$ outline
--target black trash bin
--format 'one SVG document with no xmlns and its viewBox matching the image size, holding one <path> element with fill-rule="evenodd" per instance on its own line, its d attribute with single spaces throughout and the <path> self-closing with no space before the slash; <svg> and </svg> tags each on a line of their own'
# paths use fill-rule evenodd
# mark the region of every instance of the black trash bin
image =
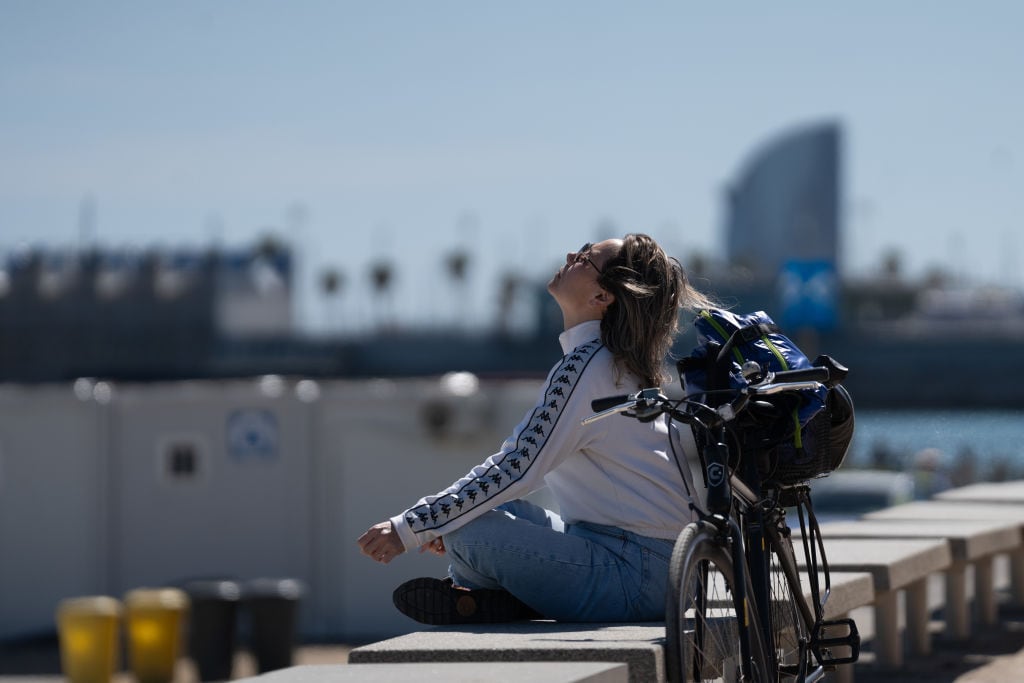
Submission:
<svg viewBox="0 0 1024 683">
<path fill-rule="evenodd" d="M 256 661 L 258 672 L 263 673 L 292 666 L 297 633 L 297 620 L 299 604 L 305 591 L 304 585 L 296 579 L 273 579 L 265 578 L 247 582 L 243 587 L 243 604 L 249 616 L 249 627 L 250 649 Z"/>
<path fill-rule="evenodd" d="M 188 643 L 189 653 L 195 665 L 200 682 L 231 680 L 236 641 L 236 629 L 238 604 L 241 597 L 241 587 L 237 582 L 228 580 L 197 580 L 184 585 L 191 602 Z"/>
</svg>

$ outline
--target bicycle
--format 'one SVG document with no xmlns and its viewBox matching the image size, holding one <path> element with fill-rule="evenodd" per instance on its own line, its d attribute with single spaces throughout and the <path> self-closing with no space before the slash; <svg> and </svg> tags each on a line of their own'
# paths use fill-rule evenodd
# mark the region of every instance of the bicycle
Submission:
<svg viewBox="0 0 1024 683">
<path fill-rule="evenodd" d="M 749 384 L 722 396 L 716 408 L 689 397 L 670 399 L 655 387 L 629 395 L 596 400 L 592 404 L 595 414 L 585 419 L 584 424 L 618 413 L 648 422 L 662 415 L 693 427 L 706 486 L 706 499 L 701 505 L 690 491 L 691 505 L 698 516 L 678 536 L 671 559 L 666 614 L 666 672 L 670 681 L 817 681 L 836 666 L 857 661 L 861 641 L 853 619 L 825 620 L 823 611 L 831 588 L 823 541 L 812 508 L 806 469 L 784 475 L 764 462 L 774 451 L 755 452 L 742 446 L 741 417 L 758 414 L 761 420 L 777 418 L 778 405 L 794 398 L 800 391 L 838 385 L 847 370 L 827 356 L 823 366 L 771 373 L 750 362 L 741 371 Z M 786 522 L 787 508 L 795 508 L 799 521 L 810 595 L 803 589 L 790 528 Z M 669 429 L 669 443 L 685 483 L 688 479 Z"/>
</svg>

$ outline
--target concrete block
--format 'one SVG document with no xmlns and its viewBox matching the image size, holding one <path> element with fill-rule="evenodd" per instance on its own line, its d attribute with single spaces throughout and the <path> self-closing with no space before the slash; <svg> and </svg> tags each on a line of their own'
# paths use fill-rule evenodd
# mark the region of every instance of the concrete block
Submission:
<svg viewBox="0 0 1024 683">
<path fill-rule="evenodd" d="M 898 590 L 933 573 L 943 571 L 951 565 L 952 554 L 948 543 L 942 539 L 844 539 L 840 542 L 826 543 L 826 555 L 831 570 L 838 571 L 866 572 L 872 575 L 876 592 Z M 798 562 L 802 567 L 806 566 L 800 544 L 795 542 Z"/>
<path fill-rule="evenodd" d="M 980 623 L 986 624 L 995 623 L 997 608 L 994 588 L 992 558 L 995 554 L 1009 552 L 1021 546 L 1022 539 L 1021 528 L 1018 523 L 998 520 L 961 520 L 898 519 L 894 520 L 868 520 L 826 523 L 820 527 L 825 540 L 857 538 L 915 539 L 926 538 L 946 539 L 949 543 L 953 561 L 945 572 L 946 598 L 945 606 L 947 633 L 955 639 L 962 640 L 970 636 L 970 603 L 966 589 L 968 564 L 974 564 L 975 588 L 974 594 Z"/>
<path fill-rule="evenodd" d="M 880 520 L 907 519 L 912 520 L 997 520 L 1018 522 L 1024 525 L 1024 506 L 1003 505 L 996 503 L 987 503 L 946 500 L 932 500 L 928 501 L 917 501 L 891 507 L 865 514 L 863 519 Z"/>
<path fill-rule="evenodd" d="M 1024 504 L 1024 480 L 1003 482 L 987 482 L 974 484 L 938 493 L 933 498 L 943 501 L 994 503 L 1005 504 Z"/>
<path fill-rule="evenodd" d="M 1024 505 L 1011 505 L 996 503 L 983 503 L 947 500 L 934 500 L 909 503 L 866 514 L 863 519 L 882 520 L 896 520 L 900 519 L 921 520 L 995 520 L 1019 523 L 1024 529 Z M 1014 605 L 1024 607 L 1024 546 L 1009 552 L 1012 596 Z"/>
<path fill-rule="evenodd" d="M 630 682 L 645 683 L 664 680 L 664 626 L 661 622 L 646 624 L 587 624 L 535 621 L 504 624 L 429 628 L 425 630 L 354 649 L 348 657 L 351 664 L 377 663 L 498 662 L 530 662 L 551 661 L 574 662 L 621 662 L 628 665 Z M 832 572 L 831 577 L 831 593 L 826 605 L 826 618 L 842 617 L 854 609 L 871 604 L 874 597 L 874 580 L 868 572 Z M 806 594 L 810 598 L 809 581 L 805 575 L 801 580 Z"/>
<path fill-rule="evenodd" d="M 875 520 L 866 519 L 858 521 L 832 522 L 820 525 L 827 551 L 832 544 L 827 542 L 831 539 L 873 538 L 906 539 L 948 539 L 954 561 L 969 562 L 997 553 L 1007 552 L 1022 544 L 1021 524 L 1012 521 L 975 519 L 955 520 L 912 519 Z"/>
<path fill-rule="evenodd" d="M 380 663 L 467 662 L 617 662 L 627 664 L 631 683 L 649 683 L 665 680 L 663 646 L 665 632 L 663 623 L 624 624 L 578 623 L 562 623 L 551 621 L 534 621 L 503 624 L 436 627 L 356 648 L 349 655 L 350 664 Z"/>
<path fill-rule="evenodd" d="M 520 683 L 525 680 L 534 683 L 627 683 L 629 670 L 625 664 L 594 662 L 477 662 L 447 663 L 427 662 L 423 663 L 395 663 L 340 665 L 307 665 L 288 668 L 241 680 L 250 683 L 392 683 L 396 681 L 415 681 L 419 683 Z"/>
<path fill-rule="evenodd" d="M 873 604 L 874 598 L 874 583 L 871 573 L 861 572 L 830 571 L 830 578 L 831 590 L 825 606 L 825 619 L 833 619 L 843 617 L 855 609 Z M 806 597 L 810 602 L 811 598 L 809 579 L 806 574 L 801 576 L 801 584 L 804 588 Z M 824 583 L 822 579 L 820 590 L 824 591 Z"/>
<path fill-rule="evenodd" d="M 877 655 L 880 666 L 889 669 L 899 669 L 903 662 L 902 638 L 899 630 L 898 591 L 906 591 L 909 605 L 916 608 L 908 612 L 907 627 L 912 645 L 928 650 L 927 618 L 918 607 L 926 600 L 927 578 L 933 573 L 946 570 L 953 562 L 948 542 L 944 539 L 924 540 L 884 539 L 843 539 L 826 543 L 826 557 L 831 571 L 867 572 L 871 575 L 875 592 L 874 605 Z M 798 561 L 805 566 L 802 544 L 795 543 Z"/>
</svg>

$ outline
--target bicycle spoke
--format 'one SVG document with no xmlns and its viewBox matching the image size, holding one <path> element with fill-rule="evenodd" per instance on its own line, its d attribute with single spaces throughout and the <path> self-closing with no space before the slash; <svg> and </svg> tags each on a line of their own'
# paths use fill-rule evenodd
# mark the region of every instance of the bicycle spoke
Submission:
<svg viewBox="0 0 1024 683">
<path fill-rule="evenodd" d="M 796 673 L 804 660 L 808 660 L 810 653 L 806 646 L 809 641 L 809 633 L 797 603 L 804 596 L 795 596 L 791 590 L 778 557 L 779 548 L 772 547 L 770 553 L 770 597 L 772 630 L 777 661 L 782 672 Z M 784 547 L 780 552 L 788 552 Z"/>
<path fill-rule="evenodd" d="M 712 561 L 701 561 L 697 572 L 693 573 L 687 590 L 692 593 L 691 608 L 687 610 L 685 633 L 693 640 L 688 649 L 691 653 L 690 672 L 694 680 L 714 680 L 724 677 L 730 668 L 735 668 L 737 663 L 730 660 L 738 650 L 738 631 L 732 593 L 726 578 Z"/>
</svg>

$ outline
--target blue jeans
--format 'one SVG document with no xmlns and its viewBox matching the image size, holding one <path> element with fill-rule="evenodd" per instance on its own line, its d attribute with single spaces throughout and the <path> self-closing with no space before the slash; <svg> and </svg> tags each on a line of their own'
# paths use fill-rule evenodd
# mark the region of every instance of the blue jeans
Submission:
<svg viewBox="0 0 1024 683">
<path fill-rule="evenodd" d="M 558 515 L 531 503 L 517 500 L 496 508 L 443 538 L 451 564 L 449 571 L 456 585 L 474 589 L 505 589 L 545 617 L 565 621 L 653 621 L 663 620 L 669 563 L 674 541 L 641 536 L 618 528 L 582 522 L 566 526 Z"/>
</svg>

